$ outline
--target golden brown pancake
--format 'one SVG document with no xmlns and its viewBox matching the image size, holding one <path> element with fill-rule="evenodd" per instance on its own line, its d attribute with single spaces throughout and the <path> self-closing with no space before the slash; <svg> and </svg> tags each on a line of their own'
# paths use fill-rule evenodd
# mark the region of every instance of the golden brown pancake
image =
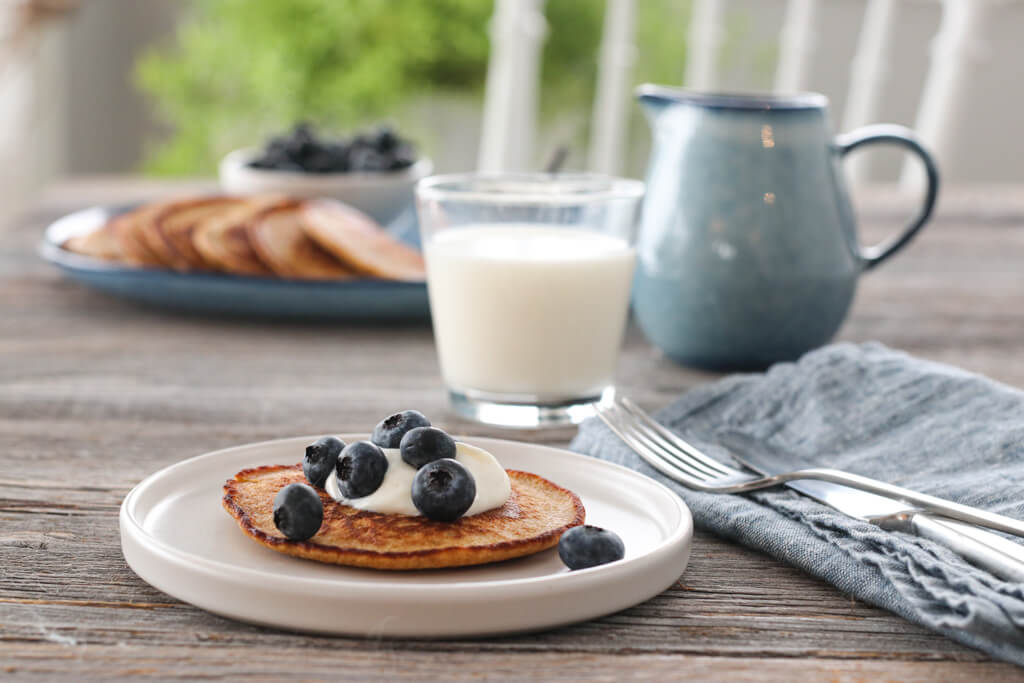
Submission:
<svg viewBox="0 0 1024 683">
<path fill-rule="evenodd" d="M 284 277 L 321 280 L 338 279 L 352 279 L 354 273 L 316 243 L 305 232 L 302 225 L 302 201 L 297 201 L 270 207 L 259 212 L 248 221 L 247 230 L 251 245 L 260 258 L 277 275 Z"/>
<path fill-rule="evenodd" d="M 192 235 L 193 246 L 211 266 L 228 273 L 244 275 L 268 275 L 273 272 L 261 259 L 253 247 L 247 229 L 248 222 L 256 215 L 267 207 L 283 204 L 291 201 L 280 197 L 256 197 L 247 199 L 239 205 L 222 212 L 204 217 L 197 225 Z"/>
<path fill-rule="evenodd" d="M 318 533 L 307 541 L 290 541 L 278 531 L 273 521 L 273 500 L 277 492 L 288 484 L 305 481 L 301 465 L 246 468 L 224 484 L 223 506 L 238 522 L 244 533 L 264 546 L 289 555 L 329 563 L 388 570 L 412 570 L 476 565 L 530 555 L 556 545 L 563 532 L 584 522 L 585 512 L 578 496 L 532 473 L 508 470 L 513 493 L 502 507 L 451 522 L 432 521 L 424 517 L 364 511 L 336 502 L 322 491 L 318 491 L 324 506 L 324 521 Z"/>
<path fill-rule="evenodd" d="M 359 274 L 387 279 L 419 281 L 424 279 L 425 275 L 423 258 L 419 252 L 393 238 L 368 216 L 340 202 L 325 200 L 310 201 L 304 206 L 303 223 L 308 235 L 322 247 Z"/>
<path fill-rule="evenodd" d="M 167 206 L 169 202 L 157 202 L 144 205 L 136 209 L 113 218 L 109 225 L 118 243 L 122 256 L 122 260 L 130 265 L 149 266 L 165 266 L 170 265 L 161 255 L 148 247 L 142 236 L 143 231 L 162 210 Z"/>
<path fill-rule="evenodd" d="M 193 245 L 193 234 L 198 224 L 208 217 L 222 215 L 243 203 L 241 198 L 226 196 L 213 196 L 200 198 L 179 200 L 166 205 L 152 220 L 142 226 L 141 235 L 147 246 L 173 268 L 180 271 L 209 269 L 211 265 Z"/>
<path fill-rule="evenodd" d="M 85 234 L 73 236 L 65 241 L 62 246 L 68 250 L 83 255 L 104 260 L 118 261 L 122 258 L 120 246 L 113 230 L 111 221 L 98 228 Z"/>
</svg>

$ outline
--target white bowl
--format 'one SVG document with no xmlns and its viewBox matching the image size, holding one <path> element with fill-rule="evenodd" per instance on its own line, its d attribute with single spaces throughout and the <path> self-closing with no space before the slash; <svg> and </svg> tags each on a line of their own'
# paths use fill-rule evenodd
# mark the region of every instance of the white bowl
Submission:
<svg viewBox="0 0 1024 683">
<path fill-rule="evenodd" d="M 387 225 L 401 214 L 413 202 L 413 188 L 417 181 L 431 174 L 434 164 L 425 157 L 408 168 L 386 172 L 313 173 L 252 168 L 249 163 L 261 153 L 256 147 L 234 150 L 223 158 L 219 166 L 219 178 L 222 189 L 229 194 L 253 194 L 279 192 L 299 197 L 326 197 L 344 202 L 369 215 L 383 225 Z"/>
</svg>

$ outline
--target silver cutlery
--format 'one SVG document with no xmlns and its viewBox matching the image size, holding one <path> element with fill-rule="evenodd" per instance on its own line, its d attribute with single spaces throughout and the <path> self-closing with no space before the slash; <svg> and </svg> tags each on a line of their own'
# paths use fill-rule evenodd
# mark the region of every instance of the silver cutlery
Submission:
<svg viewBox="0 0 1024 683">
<path fill-rule="evenodd" d="M 817 500 L 851 517 L 875 524 L 885 529 L 901 531 L 922 537 L 949 547 L 970 562 L 1003 579 L 1024 583 L 1024 547 L 995 534 L 964 523 L 923 513 L 896 500 L 827 481 L 804 480 L 788 482 L 786 486 Z M 768 475 L 795 470 L 791 459 L 762 443 L 744 434 L 733 433 L 720 436 L 718 442 L 729 449 L 733 458 L 745 467 L 761 475 Z"/>
<path fill-rule="evenodd" d="M 597 416 L 636 453 L 655 469 L 689 487 L 709 493 L 738 494 L 798 481 L 794 488 L 851 516 L 890 528 L 911 532 L 947 546 L 974 563 L 1005 579 L 1024 582 L 1024 549 L 991 533 L 953 520 L 978 524 L 1020 536 L 1024 535 L 1024 523 L 1014 519 L 914 492 L 908 489 L 846 472 L 819 468 L 780 472 L 778 467 L 757 467 L 757 452 L 748 448 L 736 460 L 746 465 L 742 458 L 751 461 L 751 469 L 776 473 L 765 476 L 750 474 L 725 465 L 701 452 L 677 434 L 656 422 L 627 398 L 616 397 L 613 402 L 598 408 Z M 836 488 L 822 488 L 824 483 L 834 484 Z M 923 512 L 945 517 L 940 520 Z"/>
</svg>

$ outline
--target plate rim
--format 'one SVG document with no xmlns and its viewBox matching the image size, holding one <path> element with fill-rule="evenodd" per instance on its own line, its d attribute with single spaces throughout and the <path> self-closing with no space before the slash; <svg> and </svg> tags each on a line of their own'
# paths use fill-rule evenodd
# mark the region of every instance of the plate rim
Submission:
<svg viewBox="0 0 1024 683">
<path fill-rule="evenodd" d="M 430 595 L 453 590 L 459 591 L 514 592 L 540 585 L 557 587 L 567 581 L 577 585 L 593 577 L 598 580 L 614 580 L 617 574 L 630 575 L 637 568 L 657 561 L 663 555 L 673 553 L 678 545 L 685 544 L 692 539 L 693 531 L 692 515 L 683 500 L 662 483 L 627 467 L 560 448 L 528 442 L 477 436 L 455 436 L 460 439 L 475 440 L 486 448 L 488 443 L 508 444 L 517 447 L 523 446 L 557 452 L 559 456 L 609 470 L 641 482 L 658 490 L 674 505 L 679 518 L 672 532 L 653 548 L 642 554 L 606 565 L 556 574 L 511 579 L 503 578 L 480 581 L 459 581 L 443 584 L 444 591 L 439 591 L 440 585 L 435 583 L 395 582 L 382 581 L 370 575 L 354 579 L 347 577 L 305 577 L 283 576 L 264 569 L 245 567 L 200 556 L 177 547 L 148 532 L 134 513 L 133 507 L 148 488 L 175 470 L 187 468 L 202 460 L 212 460 L 252 448 L 282 445 L 287 442 L 301 443 L 316 439 L 319 435 L 280 438 L 242 444 L 203 453 L 169 465 L 147 476 L 130 490 L 122 502 L 119 512 L 119 527 L 122 535 L 129 534 L 137 544 L 155 549 L 168 560 L 221 578 L 229 571 L 240 580 L 247 577 L 263 582 L 272 582 L 274 590 L 305 592 L 312 589 L 339 592 L 356 589 L 366 592 L 384 591 L 393 596 L 423 598 Z M 338 436 L 349 439 L 369 436 L 364 433 L 346 433 Z"/>
</svg>

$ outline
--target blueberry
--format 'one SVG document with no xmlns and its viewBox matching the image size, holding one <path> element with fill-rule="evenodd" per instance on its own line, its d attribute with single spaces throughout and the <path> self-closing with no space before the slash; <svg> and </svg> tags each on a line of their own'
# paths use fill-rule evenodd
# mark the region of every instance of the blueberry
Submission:
<svg viewBox="0 0 1024 683">
<path fill-rule="evenodd" d="M 365 497 L 378 489 L 383 481 L 389 465 L 387 458 L 379 447 L 367 441 L 359 441 L 348 445 L 342 450 L 336 464 L 337 484 L 343 497 L 351 499 Z"/>
<path fill-rule="evenodd" d="M 397 156 L 392 159 L 388 170 L 400 170 L 412 166 L 415 162 L 415 158 L 407 157 Z"/>
<path fill-rule="evenodd" d="M 399 140 L 392 127 L 385 125 L 379 128 L 376 132 L 375 146 L 379 152 L 387 152 L 393 149 L 398 144 Z"/>
<path fill-rule="evenodd" d="M 283 153 L 288 146 L 289 138 L 285 136 L 274 136 L 267 142 L 265 150 L 267 154 L 276 153 Z"/>
<path fill-rule="evenodd" d="M 315 141 L 315 131 L 313 125 L 307 121 L 302 121 L 295 124 L 291 133 L 291 139 L 298 141 Z"/>
<path fill-rule="evenodd" d="M 409 143 L 402 141 L 392 152 L 393 164 L 399 164 L 403 166 L 408 166 L 415 162 L 416 158 L 415 148 Z"/>
<path fill-rule="evenodd" d="M 353 148 L 349 155 L 349 159 L 352 170 L 356 171 L 373 172 L 387 170 L 390 164 L 390 159 L 372 148 L 360 146 Z"/>
<path fill-rule="evenodd" d="M 322 489 L 330 472 L 334 469 L 339 455 L 345 446 L 344 442 L 332 436 L 324 436 L 306 447 L 304 457 L 302 462 L 304 475 L 309 483 L 313 486 Z"/>
<path fill-rule="evenodd" d="M 427 518 L 439 521 L 453 521 L 463 515 L 471 506 L 476 494 L 476 484 L 471 474 L 462 464 L 453 459 L 441 459 L 432 462 L 420 468 L 414 478 L 411 491 L 413 504 Z"/>
<path fill-rule="evenodd" d="M 351 143 L 353 149 L 361 148 L 366 149 L 375 149 L 376 147 L 375 142 L 372 136 L 366 133 L 361 133 L 354 136 Z"/>
<path fill-rule="evenodd" d="M 265 156 L 249 162 L 249 167 L 264 169 L 282 171 L 302 171 L 303 167 L 284 156 Z"/>
<path fill-rule="evenodd" d="M 407 410 L 389 416 L 376 425 L 373 431 L 371 439 L 373 443 L 383 448 L 399 448 L 402 438 L 409 430 L 419 427 L 429 427 L 431 423 L 422 413 L 414 410 Z"/>
<path fill-rule="evenodd" d="M 290 161 L 285 152 L 279 149 L 269 148 L 250 162 L 251 166 L 259 168 L 273 168 L 279 163 Z"/>
<path fill-rule="evenodd" d="M 292 483 L 279 490 L 274 499 L 273 508 L 273 517 L 275 525 L 288 539 L 300 541 L 309 539 L 317 533 L 323 521 L 323 507 L 321 499 L 314 489 L 303 483 Z"/>
<path fill-rule="evenodd" d="M 454 459 L 456 455 L 456 443 L 447 433 L 439 429 L 431 427 L 417 427 L 405 433 L 400 442 L 400 451 L 403 461 L 415 468 L 419 468 L 433 461 L 445 458 Z"/>
<path fill-rule="evenodd" d="M 330 160 L 330 165 L 329 172 L 343 172 L 348 170 L 349 166 L 348 156 L 349 154 L 349 148 L 347 144 L 343 142 L 337 143 L 329 143 L 325 145 L 324 152 Z"/>
<path fill-rule="evenodd" d="M 558 553 L 563 563 L 572 570 L 588 568 L 622 559 L 624 555 L 624 545 L 620 537 L 615 533 L 599 527 L 588 525 L 572 527 L 562 535 L 558 545 Z"/>
<path fill-rule="evenodd" d="M 330 152 L 323 150 L 318 150 L 305 159 L 304 167 L 306 171 L 317 173 L 331 172 L 335 170 L 336 163 Z"/>
</svg>

